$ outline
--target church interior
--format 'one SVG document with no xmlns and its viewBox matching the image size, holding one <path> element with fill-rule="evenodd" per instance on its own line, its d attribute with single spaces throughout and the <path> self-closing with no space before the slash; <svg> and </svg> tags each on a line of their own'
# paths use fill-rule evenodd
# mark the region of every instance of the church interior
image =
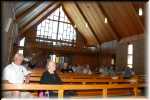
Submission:
<svg viewBox="0 0 150 100">
<path fill-rule="evenodd" d="M 62 99 L 68 96 L 70 98 L 83 98 L 87 97 L 91 98 L 116 97 L 124 97 L 147 98 L 147 69 L 145 64 L 146 34 L 145 32 L 146 28 L 146 16 L 147 12 L 146 6 L 146 2 L 111 2 L 89 1 L 18 1 L 2 1 L 2 6 L 2 69 L 13 62 L 14 56 L 16 54 L 23 54 L 24 59 L 21 65 L 25 67 L 29 73 L 29 82 L 26 84 L 14 84 L 4 83 L 3 91 L 27 91 L 35 97 L 40 97 L 39 91 L 43 90 L 48 91 L 57 91 L 57 97 Z M 41 80 L 44 72 L 49 69 L 48 64 L 49 60 L 51 64 L 56 66 L 55 72 L 61 81 L 61 84 L 46 84 L 41 84 Z M 45 80 L 49 81 L 54 79 L 46 78 Z M 44 95 L 46 97 L 51 98 L 51 96 Z"/>
</svg>

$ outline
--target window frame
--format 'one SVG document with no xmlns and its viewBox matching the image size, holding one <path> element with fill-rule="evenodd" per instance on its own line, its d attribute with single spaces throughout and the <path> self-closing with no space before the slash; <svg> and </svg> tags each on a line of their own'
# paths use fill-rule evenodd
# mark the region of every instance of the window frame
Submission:
<svg viewBox="0 0 150 100">
<path fill-rule="evenodd" d="M 133 43 L 129 43 L 127 49 L 127 66 L 131 68 L 133 68 L 133 51 L 134 48 Z M 130 52 L 129 49 L 130 49 L 131 49 L 131 48 L 128 47 L 131 45 L 132 46 L 132 49 L 131 53 L 128 52 Z M 132 61 L 131 60 L 132 63 L 129 63 L 129 57 L 131 57 Z"/>
<path fill-rule="evenodd" d="M 37 40 L 38 37 L 38 39 L 40 38 L 47 39 L 47 40 L 46 40 L 43 42 L 49 43 L 50 40 L 48 40 L 49 39 L 54 39 L 59 41 L 57 43 L 55 40 L 56 44 L 57 45 L 66 46 L 62 44 L 66 44 L 67 42 L 71 42 L 67 44 L 69 45 L 67 46 L 75 46 L 77 35 L 76 29 L 73 26 L 69 20 L 69 19 L 66 15 L 62 8 L 62 6 L 61 6 L 58 8 L 44 20 L 37 26 L 37 31 L 38 35 L 37 33 L 36 35 L 36 41 L 40 41 L 41 40 Z M 54 16 L 57 16 L 58 18 L 58 20 L 54 19 Z M 55 27 L 57 26 L 57 32 L 56 29 L 54 31 L 54 27 Z M 64 21 L 60 20 L 60 18 L 61 18 L 63 17 Z M 45 29 L 48 28 L 48 30 L 46 33 Z M 56 26 L 54 26 L 54 22 L 55 24 Z M 55 37 L 53 37 L 54 35 L 55 33 Z M 54 41 L 50 41 L 52 42 L 54 42 Z M 62 14 L 63 16 L 61 16 Z M 61 28 L 60 26 L 61 24 Z M 65 27 L 66 25 L 66 29 Z M 59 15 L 56 15 L 57 14 Z"/>
</svg>

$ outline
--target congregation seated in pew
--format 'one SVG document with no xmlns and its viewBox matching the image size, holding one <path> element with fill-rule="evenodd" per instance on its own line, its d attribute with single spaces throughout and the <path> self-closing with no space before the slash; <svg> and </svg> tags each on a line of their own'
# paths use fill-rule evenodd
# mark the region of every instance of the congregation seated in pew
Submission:
<svg viewBox="0 0 150 100">
<path fill-rule="evenodd" d="M 64 63 L 63 68 L 61 70 L 62 73 L 68 73 L 73 72 L 72 67 L 67 64 L 69 63 Z"/>
<path fill-rule="evenodd" d="M 133 69 L 128 66 L 126 67 L 125 67 L 123 72 L 123 76 L 125 79 L 129 79 L 135 74 L 133 70 Z"/>
<path fill-rule="evenodd" d="M 91 75 L 92 73 L 92 72 L 89 65 L 87 64 L 88 65 L 84 66 L 83 70 L 83 74 L 86 74 Z"/>
<path fill-rule="evenodd" d="M 50 61 L 47 62 L 47 67 L 46 65 L 47 69 L 42 75 L 40 80 L 40 84 L 62 84 L 62 81 L 61 80 L 55 71 L 56 70 L 56 66 L 54 62 Z M 57 96 L 57 91 L 48 91 L 48 94 L 46 91 L 40 91 L 39 97 L 40 96 L 46 96 L 46 92 L 47 94 L 47 96 Z"/>
<path fill-rule="evenodd" d="M 47 69 L 43 74 L 42 72 L 42 76 L 40 80 L 40 84 L 62 84 L 63 86 L 63 82 L 56 72 L 55 69 L 56 71 L 56 66 L 55 62 L 48 60 L 47 65 Z M 48 91 L 43 91 L 45 90 L 41 91 L 40 91 L 38 96 L 43 97 L 43 96 L 46 97 L 44 96 L 49 97 L 57 97 L 58 93 L 57 91 L 52 91 L 54 90 Z M 68 96 L 72 96 L 77 94 L 73 91 L 65 91 L 64 95 Z M 89 68 L 89 67 L 90 66 L 86 67 Z M 28 93 L 30 92 L 25 92 Z M 83 69 L 82 71 L 84 71 Z"/>
<path fill-rule="evenodd" d="M 18 54 L 15 54 L 12 64 L 7 65 L 4 69 L 3 74 L 3 79 L 4 83 L 17 84 L 22 84 L 27 83 L 25 84 L 29 83 L 29 73 L 25 67 L 21 65 L 23 61 L 24 58 L 22 54 L 16 53 Z M 9 91 L 7 92 L 3 92 L 3 96 L 6 97 L 33 97 L 29 92 L 15 91 Z"/>
<path fill-rule="evenodd" d="M 50 60 L 47 61 L 47 67 L 46 65 L 47 69 L 42 75 L 40 80 L 40 84 L 63 84 L 63 83 L 60 78 L 56 72 L 56 66 L 55 62 L 54 62 Z M 47 91 L 41 91 L 39 95 L 40 96 L 57 97 L 56 96 L 58 95 L 57 91 L 51 91 L 45 92 Z M 65 94 L 67 96 L 74 95 L 74 92 L 70 91 L 66 91 Z"/>
</svg>

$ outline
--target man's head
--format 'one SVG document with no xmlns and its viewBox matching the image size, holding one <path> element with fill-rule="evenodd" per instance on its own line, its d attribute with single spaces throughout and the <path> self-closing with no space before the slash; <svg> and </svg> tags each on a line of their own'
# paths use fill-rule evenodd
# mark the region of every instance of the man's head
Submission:
<svg viewBox="0 0 150 100">
<path fill-rule="evenodd" d="M 15 64 L 20 65 L 22 64 L 20 63 L 22 63 L 24 58 L 23 54 L 17 53 L 16 53 L 13 59 Z"/>
<path fill-rule="evenodd" d="M 68 67 L 68 63 L 64 63 L 64 68 L 66 69 Z"/>
<path fill-rule="evenodd" d="M 88 65 L 87 63 L 86 68 L 90 68 L 89 63 Z"/>
<path fill-rule="evenodd" d="M 54 61 L 48 60 L 47 65 L 47 67 L 48 71 L 53 72 L 56 70 L 56 65 Z"/>
</svg>

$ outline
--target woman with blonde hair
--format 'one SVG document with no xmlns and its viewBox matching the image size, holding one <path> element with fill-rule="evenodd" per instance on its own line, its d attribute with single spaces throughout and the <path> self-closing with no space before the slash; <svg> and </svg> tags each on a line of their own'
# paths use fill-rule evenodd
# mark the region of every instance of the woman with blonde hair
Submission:
<svg viewBox="0 0 150 100">
<path fill-rule="evenodd" d="M 48 60 L 47 63 L 47 71 L 44 72 L 40 80 L 40 83 L 43 84 L 62 84 L 63 83 L 56 72 L 56 65 L 54 61 Z M 44 92 L 40 92 L 40 96 L 46 96 L 47 95 L 49 97 L 57 97 L 58 95 L 57 91 L 48 91 L 46 92 L 45 90 Z M 67 96 L 71 96 L 75 95 L 75 92 L 73 91 L 65 91 L 64 95 Z"/>
<path fill-rule="evenodd" d="M 43 74 L 41 77 L 40 82 L 40 84 L 60 84 L 63 82 L 61 80 L 55 71 L 56 71 L 56 66 L 55 62 L 54 62 L 50 60 L 47 61 L 47 67 L 46 65 L 47 69 Z M 40 92 L 40 96 L 42 93 L 42 96 L 45 95 L 43 96 L 48 95 L 48 97 L 51 96 L 53 97 L 58 95 L 57 92 L 58 91 L 47 91 L 49 92 L 42 91 L 44 92 Z"/>
</svg>

